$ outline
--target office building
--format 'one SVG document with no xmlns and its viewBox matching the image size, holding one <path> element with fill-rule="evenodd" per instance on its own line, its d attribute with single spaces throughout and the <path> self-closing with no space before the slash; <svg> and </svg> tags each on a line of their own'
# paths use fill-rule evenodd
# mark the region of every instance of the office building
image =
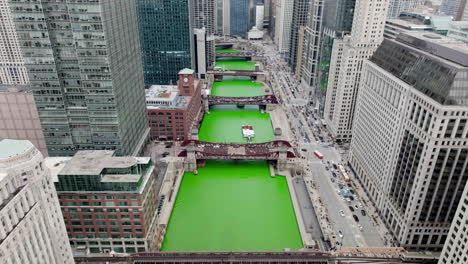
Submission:
<svg viewBox="0 0 468 264">
<path fill-rule="evenodd" d="M 318 66 L 320 55 L 322 32 L 323 21 L 324 1 L 320 0 L 313 0 L 310 6 L 307 25 L 303 29 L 303 41 L 298 41 L 301 45 L 303 42 L 303 49 L 299 49 L 298 54 L 302 54 L 298 58 L 299 63 L 296 68 L 296 76 L 300 77 L 302 85 L 309 94 L 313 91 L 312 87 L 317 86 L 317 79 Z M 340 19 L 342 18 L 335 17 L 335 19 Z"/>
<path fill-rule="evenodd" d="M 408 12 L 404 11 L 406 12 L 401 12 L 398 18 L 391 19 L 387 19 L 384 30 L 384 38 L 395 38 L 399 34 L 404 32 L 415 31 L 428 31 L 446 35 L 452 22 L 453 17 L 449 16 L 437 16 L 425 13 L 426 12 Z"/>
<path fill-rule="evenodd" d="M 146 100 L 148 115 L 150 130 L 151 128 L 150 136 L 152 140 L 184 140 L 189 139 L 190 132 L 198 123 L 201 118 L 202 113 L 201 108 L 201 99 L 202 81 L 194 77 L 194 71 L 189 69 L 184 69 L 179 72 L 179 80 L 178 85 L 164 86 L 153 86 L 146 90 Z"/>
<path fill-rule="evenodd" d="M 265 6 L 262 4 L 257 4 L 255 8 L 256 8 L 255 15 L 256 19 L 255 26 L 258 28 L 256 29 L 262 30 L 264 26 L 264 24 Z"/>
<path fill-rule="evenodd" d="M 10 8 L 7 0 L 0 0 L 0 76 L 0 84 L 28 84 L 28 75 L 21 52 L 17 34 L 13 21 L 13 19 Z"/>
<path fill-rule="evenodd" d="M 216 21 L 216 0 L 191 0 L 192 9 L 191 13 L 192 21 L 191 25 L 193 30 L 198 29 L 204 29 L 206 37 L 205 38 L 205 58 L 203 58 L 207 67 L 213 67 L 215 62 L 215 45 Z M 197 45 L 199 39 L 198 36 L 194 44 Z M 200 74 L 205 74 L 198 72 L 198 66 L 195 71 Z M 198 46 L 194 49 L 196 50 L 200 47 Z M 198 61 L 194 63 L 197 65 Z"/>
<path fill-rule="evenodd" d="M 303 55 L 298 53 L 298 49 L 300 44 L 299 41 L 299 31 L 302 26 L 306 26 L 309 12 L 309 9 L 311 1 L 309 0 L 293 0 L 293 6 L 291 26 L 291 30 L 289 38 L 289 50 L 288 48 L 289 64 L 292 71 L 295 72 L 297 64 L 298 57 Z"/>
<path fill-rule="evenodd" d="M 255 24 L 255 0 L 229 0 L 229 4 L 226 8 L 229 12 L 229 35 L 234 36 L 245 38 L 247 37 L 247 33 Z"/>
<path fill-rule="evenodd" d="M 141 151 L 149 134 L 144 98 L 144 87 L 136 17 L 135 1 L 127 0 L 116 1 L 105 0 L 98 2 L 88 2 L 78 5 L 73 2 L 54 2 L 53 7 L 45 2 L 9 1 L 14 19 L 19 41 L 29 75 L 30 84 L 32 88 L 48 150 L 49 156 L 62 156 L 73 155 L 77 150 L 94 149 L 114 150 L 120 155 L 137 153 Z"/>
<path fill-rule="evenodd" d="M 291 34 L 291 27 L 293 11 L 293 6 L 294 0 L 277 0 L 275 6 L 276 10 L 275 13 L 276 15 L 274 21 L 274 40 L 277 46 L 280 53 L 287 53 L 289 50 L 289 38 Z"/>
<path fill-rule="evenodd" d="M 74 262 L 57 196 L 49 170 L 45 167 L 43 156 L 29 141 L 5 139 L 0 141 L 0 232 L 0 262 L 5 264 L 22 263 L 70 264 Z"/>
<path fill-rule="evenodd" d="M 76 250 L 86 248 L 87 253 L 130 253 L 154 250 L 158 245 L 156 237 L 156 223 L 158 215 L 155 188 L 156 177 L 150 157 L 136 157 L 130 156 L 118 157 L 114 156 L 115 151 L 103 150 L 91 150 L 89 151 L 79 151 L 72 157 L 55 157 L 46 159 L 46 165 L 51 168 L 65 223 L 71 246 Z"/>
<path fill-rule="evenodd" d="M 353 136 L 349 163 L 356 177 L 360 182 L 399 246 L 412 250 L 441 250 L 460 201 L 468 178 L 468 136 L 468 49 L 465 43 L 436 34 L 423 32 L 401 33 L 395 40 L 386 39 L 369 60 L 364 63 L 353 129 Z"/>
<path fill-rule="evenodd" d="M 396 18 L 400 16 L 401 12 L 406 11 L 412 11 L 420 5 L 424 5 L 424 1 L 420 0 L 389 0 L 388 14 L 387 17 L 388 19 Z"/>
<path fill-rule="evenodd" d="M 468 21 L 455 21 L 451 23 L 447 34 L 448 37 L 460 40 L 466 42 L 468 42 Z"/>
<path fill-rule="evenodd" d="M 144 80 L 146 86 L 158 84 L 165 85 L 175 83 L 178 78 L 177 74 L 180 69 L 185 68 L 194 68 L 193 53 L 194 49 L 193 32 L 191 25 L 191 1 L 187 0 L 174 1 L 172 0 L 137 0 L 137 6 L 139 30 L 139 34 L 141 45 L 141 52 L 143 63 Z"/>
<path fill-rule="evenodd" d="M 466 0 L 442 0 L 440 5 L 439 12 L 442 15 L 453 16 L 455 19 L 460 11 L 463 12 L 462 10 L 464 10 L 466 5 Z"/>
<path fill-rule="evenodd" d="M 439 264 L 449 264 L 468 263 L 468 252 L 467 243 L 464 241 L 467 239 L 468 229 L 468 214 L 467 210 L 468 204 L 468 183 L 464 190 L 456 212 L 446 241 L 439 259 Z"/>
<path fill-rule="evenodd" d="M 466 0 L 460 0 L 460 2 L 456 15 L 454 19 L 456 21 L 468 21 L 468 5 Z"/>
<path fill-rule="evenodd" d="M 351 130 L 353 123 L 354 109 L 358 91 L 357 87 L 361 79 L 362 65 L 373 53 L 382 41 L 388 2 L 379 0 L 357 0 L 354 10 L 352 29 L 350 35 L 333 41 L 333 45 L 329 69 L 324 116 L 325 121 L 333 138 L 337 140 L 349 140 L 351 137 Z"/>
<path fill-rule="evenodd" d="M 36 106 L 31 89 L 28 85 L 0 85 L 0 140 L 7 139 L 28 140 L 41 152 L 43 156 L 48 156 L 47 149 Z"/>
</svg>

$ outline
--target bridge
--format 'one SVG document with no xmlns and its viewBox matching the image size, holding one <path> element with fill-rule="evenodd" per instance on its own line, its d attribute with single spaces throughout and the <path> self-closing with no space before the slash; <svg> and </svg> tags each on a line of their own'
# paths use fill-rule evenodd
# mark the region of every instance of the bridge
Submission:
<svg viewBox="0 0 468 264">
<path fill-rule="evenodd" d="M 241 52 L 216 52 L 216 58 L 227 57 L 234 57 L 245 58 L 249 58 L 253 59 L 254 57 L 257 58 L 264 57 L 264 54 L 262 53 L 258 53 L 243 51 L 239 51 Z"/>
<path fill-rule="evenodd" d="M 248 76 L 252 77 L 252 79 L 259 81 L 265 81 L 266 79 L 266 73 L 262 71 L 256 70 L 252 71 L 244 70 L 225 70 L 227 71 L 213 70 L 213 69 L 207 71 L 207 75 L 213 75 L 215 80 L 220 81 L 222 80 L 222 76 Z"/>
<path fill-rule="evenodd" d="M 208 96 L 207 98 L 208 104 L 209 106 L 216 105 L 229 105 L 233 104 L 238 105 L 259 105 L 278 104 L 278 101 L 275 95 L 268 95 L 261 96 L 245 97 L 234 97 L 212 96 Z"/>
<path fill-rule="evenodd" d="M 318 251 L 309 249 L 300 251 L 280 251 L 274 252 L 270 251 L 232 252 L 225 251 L 213 252 L 144 252 L 129 254 L 94 254 L 87 256 L 75 256 L 75 261 L 77 264 L 86 263 L 92 264 L 105 263 L 149 264 L 152 263 L 266 263 L 315 263 L 319 264 L 358 263 L 415 263 L 413 262 L 407 262 L 401 259 L 401 253 L 389 255 L 388 254 L 350 255 L 344 256 L 331 252 Z"/>
</svg>

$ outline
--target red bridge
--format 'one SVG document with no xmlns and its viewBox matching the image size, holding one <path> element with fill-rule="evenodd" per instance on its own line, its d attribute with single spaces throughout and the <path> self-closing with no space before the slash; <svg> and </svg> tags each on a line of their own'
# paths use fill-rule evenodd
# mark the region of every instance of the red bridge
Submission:
<svg viewBox="0 0 468 264">
<path fill-rule="evenodd" d="M 261 105 L 274 104 L 278 104 L 278 101 L 275 95 L 266 95 L 264 96 L 242 97 L 232 97 L 212 96 L 208 96 L 208 103 L 210 106 L 213 105 L 233 104 L 240 105 Z"/>
<path fill-rule="evenodd" d="M 186 157 L 189 152 L 194 151 L 196 159 L 222 159 L 231 160 L 235 159 L 260 160 L 279 160 L 281 152 L 285 153 L 285 158 L 295 158 L 296 156 L 293 151 L 287 150 L 292 147 L 288 141 L 280 140 L 262 143 L 240 144 L 242 143 L 217 143 L 194 140 L 186 140 L 181 145 L 182 147 L 186 147 L 187 149 L 180 152 L 178 156 L 181 157 Z"/>
<path fill-rule="evenodd" d="M 216 52 L 216 56 L 217 58 L 222 57 L 243 57 L 247 58 L 256 57 L 263 57 L 264 55 L 263 53 L 245 52 L 246 51 L 242 52 Z"/>
<path fill-rule="evenodd" d="M 257 70 L 249 71 L 251 70 L 217 70 L 211 69 L 207 71 L 208 75 L 212 74 L 213 75 L 215 80 L 220 81 L 222 80 L 222 76 L 249 76 L 258 80 L 263 81 L 267 79 L 266 76 L 267 76 L 265 72 Z"/>
</svg>

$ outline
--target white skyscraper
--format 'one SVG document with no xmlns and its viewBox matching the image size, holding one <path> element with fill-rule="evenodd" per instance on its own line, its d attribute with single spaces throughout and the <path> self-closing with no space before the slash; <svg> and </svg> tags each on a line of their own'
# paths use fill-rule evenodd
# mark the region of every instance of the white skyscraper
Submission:
<svg viewBox="0 0 468 264">
<path fill-rule="evenodd" d="M 452 220 L 457 220 L 459 216 L 456 211 L 468 178 L 468 49 L 465 43 L 432 33 L 422 32 L 401 33 L 395 40 L 386 39 L 370 59 L 364 62 L 355 113 L 349 163 L 357 179 L 376 208 L 381 218 L 399 245 L 410 250 L 440 250 L 447 236 Z"/>
<path fill-rule="evenodd" d="M 289 48 L 289 44 L 290 38 L 291 28 L 293 9 L 293 0 L 277 0 L 276 11 L 275 34 L 275 42 L 278 48 L 279 52 L 283 53 L 288 52 Z"/>
<path fill-rule="evenodd" d="M 382 41 L 388 4 L 388 0 L 357 0 L 355 8 L 351 35 L 334 41 L 331 58 L 325 106 L 324 117 L 334 138 L 341 140 L 346 140 L 351 138 L 351 130 L 353 122 L 354 108 L 357 95 L 357 89 L 361 76 L 363 62 L 370 57 Z"/>
<path fill-rule="evenodd" d="M 464 189 L 462 197 L 458 205 L 458 208 L 453 221 L 446 241 L 438 263 L 441 264 L 449 264 L 468 263 L 468 246 L 465 240 L 467 239 L 468 219 L 468 183 Z"/>
<path fill-rule="evenodd" d="M 15 27 L 13 23 L 12 16 L 6 0 L 0 0 L 0 84 L 26 84 L 29 82 L 27 72 L 21 52 Z"/>
<path fill-rule="evenodd" d="M 29 141 L 3 139 L 0 144 L 0 264 L 24 263 L 68 264 L 74 262 L 54 184 L 48 170 L 45 166 L 43 156 Z"/>
</svg>

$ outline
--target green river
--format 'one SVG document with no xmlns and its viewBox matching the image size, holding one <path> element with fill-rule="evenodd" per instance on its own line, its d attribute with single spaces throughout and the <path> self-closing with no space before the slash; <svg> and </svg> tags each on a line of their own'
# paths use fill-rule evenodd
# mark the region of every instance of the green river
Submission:
<svg viewBox="0 0 468 264">
<path fill-rule="evenodd" d="M 188 172 L 184 175 L 162 246 L 162 251 L 281 251 L 285 248 L 298 249 L 303 246 L 285 177 L 270 177 L 267 161 L 217 161 L 211 160 L 206 162 L 206 166 L 198 169 L 198 176 Z M 199 133 L 199 139 L 214 142 L 228 142 L 245 143 L 246 139 L 242 137 L 241 126 L 247 124 L 254 126 L 255 134 L 254 142 L 262 142 L 274 140 L 272 124 L 268 113 L 262 114 L 257 106 L 246 106 L 242 108 L 234 106 L 215 106 L 210 109 L 210 114 L 205 114 Z M 254 96 L 263 94 L 262 85 L 249 81 L 230 80 L 214 83 L 212 94 L 220 96 Z M 247 68 L 250 62 L 232 61 L 222 61 L 232 69 Z"/>
</svg>

